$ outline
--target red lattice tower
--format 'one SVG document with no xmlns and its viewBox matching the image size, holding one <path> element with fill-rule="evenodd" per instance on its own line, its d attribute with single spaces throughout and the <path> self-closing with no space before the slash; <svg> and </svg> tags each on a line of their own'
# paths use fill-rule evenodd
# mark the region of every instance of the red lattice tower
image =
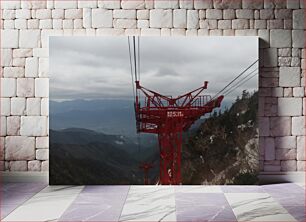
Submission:
<svg viewBox="0 0 306 222">
<path fill-rule="evenodd" d="M 202 116 L 213 111 L 214 108 L 220 107 L 223 97 L 222 95 L 212 100 L 209 95 L 200 95 L 207 87 L 208 83 L 206 80 L 203 86 L 176 98 L 172 98 L 171 96 L 165 96 L 151 90 L 145 88 L 140 85 L 139 81 L 135 81 L 137 93 L 136 96 L 135 109 L 137 125 L 137 132 L 157 134 L 159 143 L 160 153 L 160 167 L 159 184 L 171 185 L 181 184 L 181 161 L 182 139 L 182 133 L 188 130 L 192 124 Z M 144 103 L 140 104 L 138 93 L 140 90 L 144 96 Z"/>
<path fill-rule="evenodd" d="M 148 173 L 151 168 L 153 168 L 153 164 L 151 163 L 143 163 L 138 167 L 144 171 L 144 184 L 147 185 L 149 184 L 149 180 Z"/>
</svg>

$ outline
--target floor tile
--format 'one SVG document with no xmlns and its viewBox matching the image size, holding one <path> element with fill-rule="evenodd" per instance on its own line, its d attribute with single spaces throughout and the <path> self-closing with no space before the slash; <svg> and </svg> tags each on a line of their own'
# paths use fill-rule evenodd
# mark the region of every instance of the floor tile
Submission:
<svg viewBox="0 0 306 222">
<path fill-rule="evenodd" d="M 305 193 L 285 193 L 287 194 L 281 193 L 270 193 L 270 194 L 273 198 L 275 200 L 281 204 L 282 205 L 299 206 L 304 206 L 305 204 Z"/>
<path fill-rule="evenodd" d="M 45 183 L 5 183 L 0 186 L 0 191 L 3 192 L 8 192 L 17 193 L 15 192 L 22 193 L 36 193 L 40 191 L 48 185 Z"/>
<path fill-rule="evenodd" d="M 224 193 L 263 193 L 266 191 L 260 186 L 251 186 L 247 185 L 243 186 L 233 185 L 226 185 L 221 187 Z"/>
<path fill-rule="evenodd" d="M 175 192 L 178 193 L 222 193 L 221 186 L 210 186 L 198 185 L 200 186 L 194 185 L 188 185 L 184 186 L 174 186 Z"/>
<path fill-rule="evenodd" d="M 115 203 L 119 203 L 126 200 L 127 194 L 127 193 L 114 194 L 108 193 L 82 193 L 78 195 L 78 197 L 74 200 L 73 204 L 99 204 L 102 202 L 107 202 L 115 204 Z"/>
<path fill-rule="evenodd" d="M 177 221 L 228 221 L 232 222 L 236 221 L 236 218 L 223 193 L 176 193 L 176 211 Z"/>
<path fill-rule="evenodd" d="M 118 221 L 129 190 L 129 186 L 114 186 L 116 187 L 108 186 L 86 186 L 83 190 L 73 202 L 69 208 L 65 212 L 59 220 L 60 221 Z"/>
<path fill-rule="evenodd" d="M 56 220 L 60 217 L 73 201 L 81 191 L 83 188 L 83 186 L 48 186 L 40 192 L 35 195 L 30 199 L 16 209 L 6 217 L 5 217 L 3 221 L 49 221 Z"/>
<path fill-rule="evenodd" d="M 184 222 L 198 221 L 202 222 L 206 221 L 227 222 L 233 222 L 237 221 L 237 220 L 231 208 L 229 207 L 218 207 L 206 206 L 204 207 L 198 207 L 185 209 L 184 211 L 179 211 L 176 213 L 177 217 L 177 221 Z"/>
<path fill-rule="evenodd" d="M 267 193 L 225 193 L 225 195 L 238 221 L 279 221 L 277 222 L 284 221 L 288 222 L 291 221 L 296 221 L 288 212 Z"/>
<path fill-rule="evenodd" d="M 23 203 L 35 195 L 35 194 L 16 193 L 14 193 L 10 192 L 6 192 L 1 195 L 1 206 L 8 205 L 15 205 L 17 206 Z"/>
<path fill-rule="evenodd" d="M 171 186 L 131 186 L 128 195 L 126 202 L 124 206 L 120 217 L 120 221 L 165 221 L 169 222 L 172 221 L 176 221 L 175 210 L 175 205 L 174 188 Z"/>
<path fill-rule="evenodd" d="M 1 205 L 1 209 L 0 211 L 1 215 L 1 219 L 5 218 L 5 217 L 11 213 L 16 207 L 17 209 L 17 206 L 15 205 Z"/>
<path fill-rule="evenodd" d="M 115 185 L 117 186 L 109 185 L 100 185 L 102 186 L 96 185 L 87 185 L 82 191 L 82 193 L 127 193 L 130 188 L 130 186 L 122 185 Z"/>
<path fill-rule="evenodd" d="M 5 184 L 1 184 L 0 189 L 1 195 L 0 193 L 1 199 L 0 203 L 1 219 L 2 219 L 11 213 L 12 211 L 25 202 L 35 195 L 36 193 L 40 191 L 45 187 L 48 186 L 44 183 L 3 183 Z"/>
<path fill-rule="evenodd" d="M 279 184 L 263 185 L 262 188 L 266 191 L 264 192 L 271 193 L 303 193 L 304 191 L 304 189 L 296 184 L 292 183 L 283 183 Z"/>
<path fill-rule="evenodd" d="M 118 221 L 122 208 L 122 206 L 116 204 L 106 203 L 102 203 L 98 204 L 73 204 L 67 209 L 63 215 L 58 221 L 101 221 L 113 222 Z"/>
<path fill-rule="evenodd" d="M 304 205 L 302 206 L 283 206 L 296 220 L 300 222 L 304 222 L 306 221 L 305 214 L 305 207 Z"/>
<path fill-rule="evenodd" d="M 175 195 L 176 203 L 180 209 L 186 206 L 194 205 L 199 204 L 202 206 L 229 206 L 229 205 L 223 193 L 185 193 L 178 193 Z"/>
<path fill-rule="evenodd" d="M 304 189 L 305 189 L 305 183 L 296 183 L 296 184 Z"/>
</svg>

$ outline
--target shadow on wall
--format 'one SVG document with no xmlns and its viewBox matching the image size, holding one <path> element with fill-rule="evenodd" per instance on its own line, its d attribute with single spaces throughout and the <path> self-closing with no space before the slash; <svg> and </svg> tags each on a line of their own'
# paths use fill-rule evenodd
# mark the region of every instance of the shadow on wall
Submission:
<svg viewBox="0 0 306 222">
<path fill-rule="evenodd" d="M 305 121 L 303 116 L 303 103 L 304 91 L 303 87 L 297 87 L 301 85 L 301 71 L 300 67 L 290 67 L 292 61 L 286 59 L 291 56 L 291 49 L 266 48 L 270 46 L 264 39 L 260 39 L 259 80 L 259 108 L 258 112 L 259 120 L 259 131 L 260 137 L 259 142 L 260 164 L 260 169 L 267 172 L 296 171 L 298 167 L 297 161 L 305 159 L 300 155 L 303 153 L 304 141 L 303 135 L 304 135 L 303 127 L 301 127 Z M 277 67 L 279 65 L 282 67 Z"/>
</svg>

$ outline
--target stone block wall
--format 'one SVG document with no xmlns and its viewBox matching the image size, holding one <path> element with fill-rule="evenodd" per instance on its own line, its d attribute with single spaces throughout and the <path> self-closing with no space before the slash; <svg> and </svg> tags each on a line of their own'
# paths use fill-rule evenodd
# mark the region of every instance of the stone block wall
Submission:
<svg viewBox="0 0 306 222">
<path fill-rule="evenodd" d="M 260 36 L 259 112 L 260 132 L 260 161 L 261 171 L 275 172 L 286 171 L 305 171 L 305 80 L 304 76 L 305 70 L 305 25 L 304 18 L 305 10 L 304 0 L 120 0 L 67 0 L 63 1 L 59 0 L 37 1 L 3 0 L 1 4 L 1 92 L 0 169 L 7 171 L 48 171 L 48 95 L 49 82 L 48 75 L 48 36 L 86 36 L 122 35 L 161 36 Z"/>
</svg>

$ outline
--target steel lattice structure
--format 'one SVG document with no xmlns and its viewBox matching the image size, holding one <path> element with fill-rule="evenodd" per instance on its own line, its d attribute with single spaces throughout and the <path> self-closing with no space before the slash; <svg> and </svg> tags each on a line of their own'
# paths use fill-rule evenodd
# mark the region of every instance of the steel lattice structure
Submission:
<svg viewBox="0 0 306 222">
<path fill-rule="evenodd" d="M 165 96 L 151 90 L 145 88 L 140 85 L 139 81 L 136 80 L 136 91 L 135 110 L 137 126 L 137 132 L 157 134 L 159 143 L 160 155 L 160 167 L 159 184 L 170 185 L 181 184 L 181 162 L 182 136 L 183 132 L 188 130 L 192 124 L 202 116 L 213 111 L 214 108 L 220 107 L 223 97 L 222 95 L 212 100 L 209 95 L 199 95 L 207 88 L 208 82 L 204 82 L 203 86 L 199 88 L 180 96 L 173 98 L 170 96 Z M 144 101 L 140 102 L 139 99 L 140 91 L 144 97 Z"/>
</svg>

